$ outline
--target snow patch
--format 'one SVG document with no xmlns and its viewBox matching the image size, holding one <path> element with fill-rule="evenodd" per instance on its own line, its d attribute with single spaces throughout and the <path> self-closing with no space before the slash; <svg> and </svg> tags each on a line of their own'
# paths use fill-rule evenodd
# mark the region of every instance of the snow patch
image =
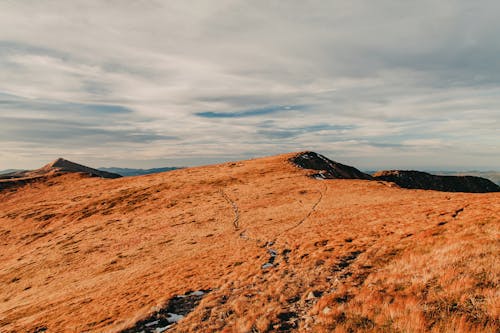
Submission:
<svg viewBox="0 0 500 333">
<path fill-rule="evenodd" d="M 171 323 L 175 323 L 179 321 L 185 317 L 183 315 L 179 315 L 174 313 L 168 313 L 168 316 L 167 321 Z"/>
</svg>

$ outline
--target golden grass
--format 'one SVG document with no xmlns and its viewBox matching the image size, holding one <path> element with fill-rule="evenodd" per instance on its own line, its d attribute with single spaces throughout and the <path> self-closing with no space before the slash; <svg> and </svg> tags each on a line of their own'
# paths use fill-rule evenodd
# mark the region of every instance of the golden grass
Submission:
<svg viewBox="0 0 500 333">
<path fill-rule="evenodd" d="M 166 303 L 169 298 L 190 290 L 212 289 L 192 313 L 173 328 L 179 332 L 260 332 L 283 331 L 316 332 L 496 332 L 500 329 L 499 258 L 499 231 L 500 194 L 465 194 L 400 189 L 383 182 L 351 180 L 316 181 L 307 177 L 308 171 L 296 168 L 286 161 L 291 155 L 204 167 L 185 169 L 161 174 L 112 180 L 66 175 L 23 187 L 14 192 L 0 192 L 0 332 L 23 332 L 46 326 L 52 332 L 117 332 L 132 325 Z M 277 251 L 276 266 L 268 270 L 260 267 L 269 260 L 269 247 Z M 235 228 L 235 210 L 232 202 L 238 209 L 238 224 Z"/>
</svg>

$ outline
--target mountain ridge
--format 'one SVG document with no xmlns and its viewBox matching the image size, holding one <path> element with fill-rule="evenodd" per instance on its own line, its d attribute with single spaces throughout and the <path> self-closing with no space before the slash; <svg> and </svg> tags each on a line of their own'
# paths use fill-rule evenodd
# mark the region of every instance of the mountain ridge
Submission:
<svg viewBox="0 0 500 333">
<path fill-rule="evenodd" d="M 500 186 L 485 178 L 474 176 L 435 175 L 425 172 L 413 170 L 385 170 L 383 171 L 379 171 L 373 174 L 374 179 L 392 182 L 403 188 L 414 189 L 432 190 L 448 192 L 462 192 L 477 193 L 500 192 Z"/>
<path fill-rule="evenodd" d="M 139 177 L 125 177 L 114 180 L 86 176 L 80 173 L 66 173 L 18 190 L 0 192 L 0 286 L 0 331 L 5 332 L 173 332 L 362 332 L 367 331 L 400 332 L 496 332 L 500 326 L 495 305 L 499 303 L 497 254 L 500 246 L 494 235 L 499 233 L 500 193 L 457 193 L 403 189 L 385 181 L 358 179 L 318 179 L 313 177 L 319 170 L 301 168 L 289 161 L 298 154 L 294 153 L 257 159 L 184 169 Z"/>
<path fill-rule="evenodd" d="M 455 192 L 469 192 L 473 193 L 500 192 L 500 186 L 485 178 L 473 176 L 434 175 L 421 171 L 387 170 L 378 171 L 372 175 L 362 172 L 354 167 L 331 160 L 324 156 L 312 151 L 305 151 L 297 153 L 289 153 L 290 157 L 287 161 L 300 168 L 318 171 L 310 176 L 318 180 L 335 179 L 353 179 L 389 181 L 403 188 Z M 80 173 L 95 177 L 108 178 L 112 179 L 122 177 L 122 174 L 92 168 L 60 158 L 59 158 L 36 170 L 18 171 L 0 175 L 0 189 L 13 188 L 66 173 Z M 178 170 L 175 166 L 166 168 L 146 169 L 120 169 L 131 176 Z"/>
<path fill-rule="evenodd" d="M 16 171 L 0 175 L 0 179 L 9 179 L 24 178 L 42 176 L 46 176 L 64 173 L 84 173 L 94 177 L 109 178 L 118 178 L 122 176 L 120 175 L 96 169 L 61 158 L 57 158 L 57 159 L 45 165 L 40 168 L 33 170 L 26 170 Z"/>
</svg>

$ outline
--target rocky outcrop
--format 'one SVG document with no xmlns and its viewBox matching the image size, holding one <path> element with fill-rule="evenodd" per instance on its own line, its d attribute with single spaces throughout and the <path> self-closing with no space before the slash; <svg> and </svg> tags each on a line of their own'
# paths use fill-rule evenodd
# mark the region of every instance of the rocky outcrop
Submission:
<svg viewBox="0 0 500 333">
<path fill-rule="evenodd" d="M 300 153 L 290 159 L 292 163 L 304 169 L 310 169 L 320 171 L 316 174 L 311 176 L 318 179 L 360 179 L 371 180 L 372 176 L 362 172 L 351 166 L 345 165 L 331 160 L 322 155 L 309 151 L 307 152 Z"/>
<path fill-rule="evenodd" d="M 380 171 L 374 174 L 373 175 L 374 179 L 391 182 L 395 183 L 401 187 L 411 189 L 420 189 L 441 191 L 450 192 L 468 192 L 475 193 L 500 192 L 500 187 L 488 179 L 472 176 L 440 176 L 418 171 L 394 170 L 390 170 L 388 171 Z"/>
</svg>

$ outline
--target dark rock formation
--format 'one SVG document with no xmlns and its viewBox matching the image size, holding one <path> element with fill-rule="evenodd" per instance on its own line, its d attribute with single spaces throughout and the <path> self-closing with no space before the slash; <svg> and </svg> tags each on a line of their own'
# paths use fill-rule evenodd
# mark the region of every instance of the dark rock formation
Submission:
<svg viewBox="0 0 500 333">
<path fill-rule="evenodd" d="M 472 176 L 440 176 L 418 171 L 392 170 L 387 171 L 379 171 L 373 175 L 374 179 L 385 181 L 393 182 L 403 188 L 432 190 L 450 192 L 468 192 L 475 193 L 498 192 L 500 191 L 500 187 L 488 179 Z"/>
<path fill-rule="evenodd" d="M 149 317 L 138 322 L 132 327 L 121 331 L 120 333 L 135 333 L 139 332 L 148 333 L 160 333 L 168 330 L 191 312 L 197 307 L 202 299 L 210 290 L 198 290 L 200 291 L 188 292 L 183 295 L 174 296 L 165 306 L 149 316 Z"/>
<path fill-rule="evenodd" d="M 306 169 L 318 170 L 320 172 L 311 176 L 318 179 L 360 179 L 371 180 L 372 176 L 366 174 L 351 166 L 346 165 L 330 160 L 324 156 L 313 152 L 302 152 L 290 159 L 291 162 L 300 167 Z"/>
</svg>

